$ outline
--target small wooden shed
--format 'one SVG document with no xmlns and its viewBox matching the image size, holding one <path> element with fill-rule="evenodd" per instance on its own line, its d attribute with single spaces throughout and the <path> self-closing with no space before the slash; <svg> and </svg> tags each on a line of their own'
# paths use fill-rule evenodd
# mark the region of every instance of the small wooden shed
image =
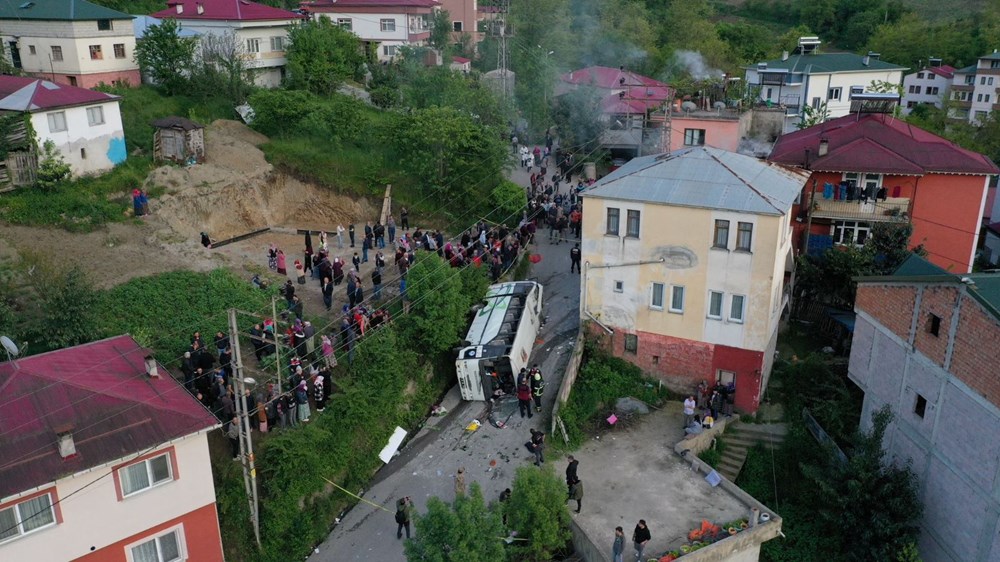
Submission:
<svg viewBox="0 0 1000 562">
<path fill-rule="evenodd" d="M 180 163 L 204 162 L 205 156 L 204 126 L 182 117 L 176 116 L 170 116 L 153 121 L 152 126 L 156 129 L 154 135 L 153 152 L 154 160 L 159 161 L 168 160 Z"/>
</svg>

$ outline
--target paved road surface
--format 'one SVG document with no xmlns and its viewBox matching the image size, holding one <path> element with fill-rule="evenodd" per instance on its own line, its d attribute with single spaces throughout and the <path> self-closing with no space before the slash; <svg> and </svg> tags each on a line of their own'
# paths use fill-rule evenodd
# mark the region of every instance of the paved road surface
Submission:
<svg viewBox="0 0 1000 562">
<path fill-rule="evenodd" d="M 320 562 L 369 561 L 392 562 L 405 560 L 402 542 L 395 537 L 394 504 L 401 496 L 411 496 L 418 512 L 423 512 L 428 498 L 436 496 L 451 502 L 454 498 L 453 476 L 459 467 L 465 467 L 467 487 L 478 481 L 488 502 L 495 500 L 501 491 L 512 484 L 515 467 L 530 463 L 529 452 L 522 446 L 530 437 L 529 428 L 538 428 L 548 433 L 552 405 L 578 329 L 579 274 L 570 274 L 569 243 L 549 244 L 541 231 L 533 251 L 542 255 L 541 263 L 533 265 L 531 275 L 544 285 L 544 311 L 547 321 L 540 334 L 531 362 L 539 364 L 547 382 L 541 415 L 523 419 L 515 412 L 506 429 L 497 429 L 485 422 L 485 404 L 481 402 L 460 402 L 436 428 L 408 444 L 404 450 L 378 473 L 372 486 L 364 495 L 364 499 L 389 509 L 388 513 L 361 502 L 352 509 L 319 547 L 319 553 L 311 555 L 310 560 Z M 475 418 L 486 423 L 477 431 L 470 434 L 464 429 Z M 518 168 L 511 179 L 522 185 L 527 185 L 527 176 Z M 497 460 L 496 468 L 488 471 L 490 460 Z"/>
</svg>

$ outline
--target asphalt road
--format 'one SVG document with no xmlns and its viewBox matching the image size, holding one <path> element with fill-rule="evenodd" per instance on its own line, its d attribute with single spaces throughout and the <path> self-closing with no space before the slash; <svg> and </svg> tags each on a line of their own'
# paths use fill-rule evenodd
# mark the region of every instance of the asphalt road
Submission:
<svg viewBox="0 0 1000 562">
<path fill-rule="evenodd" d="M 540 365 L 546 381 L 542 413 L 522 420 L 515 411 L 505 429 L 497 429 L 486 422 L 484 402 L 460 402 L 434 429 L 408 443 L 399 455 L 377 473 L 372 486 L 362 495 L 366 500 L 383 507 L 387 512 L 361 502 L 348 512 L 309 560 L 318 562 L 369 561 L 374 560 L 392 562 L 405 560 L 402 541 L 396 539 L 395 502 L 399 497 L 410 496 L 418 513 L 424 511 L 428 498 L 436 496 L 446 501 L 454 500 L 454 475 L 459 467 L 465 467 L 467 487 L 478 481 L 488 502 L 496 500 L 502 490 L 512 484 L 515 468 L 531 462 L 530 455 L 523 445 L 530 438 L 529 427 L 548 432 L 551 409 L 579 327 L 579 274 L 570 273 L 570 241 L 556 245 L 548 243 L 547 234 L 540 231 L 532 251 L 541 255 L 543 260 L 532 266 L 531 276 L 544 285 L 544 314 L 547 320 L 539 335 L 531 361 Z M 518 168 L 511 179 L 522 185 L 527 185 L 527 176 Z M 464 428 L 476 418 L 485 424 L 473 433 Z"/>
</svg>

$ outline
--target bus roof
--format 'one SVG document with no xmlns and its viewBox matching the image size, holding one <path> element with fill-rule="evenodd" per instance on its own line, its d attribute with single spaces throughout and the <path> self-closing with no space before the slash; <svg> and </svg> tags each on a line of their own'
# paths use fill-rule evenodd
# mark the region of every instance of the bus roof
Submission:
<svg viewBox="0 0 1000 562">
<path fill-rule="evenodd" d="M 492 343 L 502 343 L 506 345 L 512 345 L 517 332 L 523 309 L 529 294 L 539 284 L 531 281 L 521 281 L 491 285 L 484 300 L 486 305 L 478 310 L 469 329 L 467 337 L 468 345 L 484 345 Z"/>
</svg>

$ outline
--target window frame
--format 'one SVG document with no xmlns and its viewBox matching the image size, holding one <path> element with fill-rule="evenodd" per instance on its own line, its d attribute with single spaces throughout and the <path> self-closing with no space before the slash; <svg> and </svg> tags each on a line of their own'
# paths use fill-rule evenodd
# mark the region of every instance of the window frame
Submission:
<svg viewBox="0 0 1000 562">
<path fill-rule="evenodd" d="M 621 231 L 620 226 L 620 208 L 614 207 L 606 207 L 606 224 L 605 235 L 610 235 L 619 236 Z M 612 215 L 614 218 L 614 229 L 611 228 L 612 224 Z"/>
<path fill-rule="evenodd" d="M 831 225 L 833 242 L 836 245 L 842 245 L 851 244 L 857 247 L 863 247 L 871 233 L 872 223 L 870 222 L 854 220 L 850 221 L 846 220 L 834 220 Z M 846 242 L 844 234 L 849 231 L 853 233 L 850 240 Z M 859 233 L 864 232 L 864 241 L 858 243 Z"/>
<path fill-rule="evenodd" d="M 90 56 L 90 60 L 104 60 L 103 53 L 102 45 L 98 44 L 94 45 L 89 45 L 88 48 Z"/>
<path fill-rule="evenodd" d="M 113 467 L 112 470 L 118 501 L 123 501 L 161 487 L 175 481 L 179 480 L 179 475 L 175 448 L 171 446 L 131 460 Z M 149 481 L 148 485 L 142 488 L 126 494 L 123 480 L 121 476 L 121 470 L 137 465 L 145 462 L 147 477 Z M 167 457 L 168 478 L 153 483 L 150 464 L 152 460 L 163 456 Z"/>
<path fill-rule="evenodd" d="M 260 38 L 247 38 L 245 44 L 247 53 L 256 55 L 260 53 Z"/>
<path fill-rule="evenodd" d="M 383 45 L 383 56 L 391 57 L 395 57 L 398 53 L 397 52 L 397 45 Z"/>
<path fill-rule="evenodd" d="M 89 127 L 97 126 L 105 124 L 106 122 L 103 110 L 103 106 L 99 105 L 94 106 L 86 107 L 86 111 Z M 92 110 L 96 110 L 100 117 L 99 121 L 92 119 Z"/>
<path fill-rule="evenodd" d="M 270 52 L 285 52 L 285 47 L 284 43 L 285 41 L 285 37 L 280 35 L 276 36 L 270 36 L 269 39 Z"/>
<path fill-rule="evenodd" d="M 624 291 L 624 284 L 622 280 L 614 280 L 613 288 L 613 292 L 618 293 L 623 293 Z"/>
<path fill-rule="evenodd" d="M 671 285 L 668 312 L 678 314 L 683 314 L 684 312 L 686 291 L 685 286 L 681 285 Z M 675 301 L 679 290 L 680 298 L 680 307 L 675 307 Z"/>
<path fill-rule="evenodd" d="M 841 101 L 843 87 L 829 87 L 828 90 L 828 99 L 834 101 Z"/>
<path fill-rule="evenodd" d="M 57 491 L 55 487 L 50 487 L 0 505 L 0 513 L 12 509 L 14 514 L 17 533 L 5 538 L 0 538 L 0 545 L 6 544 L 35 533 L 58 525 L 63 522 Z M 24 520 L 20 510 L 20 506 L 43 496 L 47 496 L 49 500 L 49 509 L 52 520 L 44 525 L 25 531 L 23 530 Z M 31 513 L 29 519 L 36 515 Z"/>
<path fill-rule="evenodd" d="M 730 221 L 725 219 L 715 219 L 714 223 L 713 240 L 712 248 L 728 250 L 728 242 L 730 230 Z M 720 234 L 724 229 L 725 235 L 720 245 Z M 720 224 L 724 222 L 724 226 Z"/>
<path fill-rule="evenodd" d="M 155 541 L 157 552 L 157 562 L 181 562 L 189 559 L 189 554 L 186 542 L 186 538 L 183 524 L 179 524 L 146 536 L 138 540 L 124 546 L 124 550 L 127 562 L 137 562 L 134 551 L 133 550 L 149 543 Z M 172 559 L 166 560 L 162 557 L 161 547 L 159 541 L 161 538 L 171 534 L 175 535 L 178 553 L 178 557 Z"/>
<path fill-rule="evenodd" d="M 649 308 L 655 310 L 662 311 L 664 307 L 664 301 L 666 289 L 666 284 L 661 282 L 651 282 Z M 659 298 L 659 305 L 656 304 L 657 292 L 657 287 L 659 290 L 658 294 Z"/>
<path fill-rule="evenodd" d="M 928 402 L 926 398 L 919 393 L 915 393 L 915 396 L 913 412 L 915 415 L 921 419 L 924 419 L 926 414 L 926 410 Z"/>
<path fill-rule="evenodd" d="M 352 18 L 337 18 L 336 25 L 342 28 L 353 32 L 353 25 Z"/>
<path fill-rule="evenodd" d="M 744 323 L 746 311 L 746 296 L 744 295 L 733 294 L 730 298 L 730 308 L 728 314 L 728 321 L 734 323 L 740 324 Z M 736 303 L 738 298 L 740 303 L 738 318 L 732 314 L 736 309 Z"/>
<path fill-rule="evenodd" d="M 705 144 L 706 129 L 684 128 L 684 146 L 704 146 Z"/>
<path fill-rule="evenodd" d="M 99 19 L 95 21 L 97 22 L 97 27 L 98 31 L 113 31 L 113 24 L 112 20 L 108 19 Z"/>
<path fill-rule="evenodd" d="M 397 28 L 396 22 L 395 18 L 380 18 L 379 23 L 381 32 L 396 32 Z"/>
<path fill-rule="evenodd" d="M 46 113 L 47 120 L 50 133 L 68 132 L 68 124 L 66 118 L 66 111 L 55 111 Z M 61 128 L 54 128 L 53 123 L 56 116 L 62 120 Z"/>
<path fill-rule="evenodd" d="M 707 312 L 706 314 L 707 318 L 715 320 L 723 320 L 723 310 L 725 298 L 725 292 L 719 291 L 709 290 Z M 714 302 L 713 298 L 718 296 L 718 310 L 716 314 L 713 314 Z"/>
<path fill-rule="evenodd" d="M 624 342 L 624 353 L 630 353 L 636 355 L 638 350 L 638 338 L 637 334 L 630 334 L 626 333 L 623 338 Z"/>
<path fill-rule="evenodd" d="M 627 209 L 626 220 L 626 230 L 625 237 L 637 239 L 640 238 L 641 226 L 641 211 L 634 209 Z M 633 218 L 634 220 L 635 227 L 633 230 Z"/>
<path fill-rule="evenodd" d="M 753 245 L 753 229 L 754 223 L 742 221 L 738 221 L 737 235 L 736 240 L 735 251 L 740 252 L 751 253 Z M 745 246 L 743 242 L 744 235 L 747 238 Z"/>
<path fill-rule="evenodd" d="M 452 31 L 455 32 L 459 33 L 463 32 L 464 24 L 462 21 L 453 21 L 452 24 Z"/>
</svg>

